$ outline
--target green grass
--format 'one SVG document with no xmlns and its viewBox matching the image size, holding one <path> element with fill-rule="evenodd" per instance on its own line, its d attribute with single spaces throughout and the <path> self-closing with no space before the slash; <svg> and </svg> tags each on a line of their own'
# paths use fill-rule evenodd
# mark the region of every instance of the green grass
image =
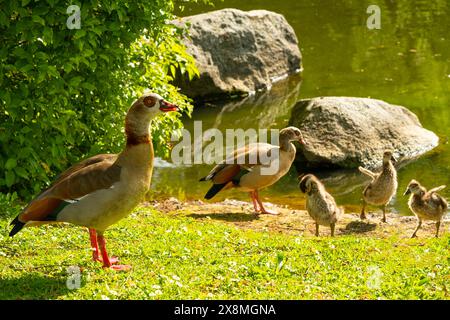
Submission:
<svg viewBox="0 0 450 320">
<path fill-rule="evenodd" d="M 450 287 L 449 252 L 450 238 L 448 234 L 438 239 L 402 239 L 395 237 L 376 239 L 354 235 L 341 236 L 334 238 L 308 238 L 239 229 L 221 222 L 207 219 L 201 221 L 181 215 L 165 214 L 146 208 L 141 207 L 106 233 L 110 253 L 120 257 L 122 263 L 131 264 L 134 268 L 129 272 L 119 272 L 102 268 L 100 264 L 91 262 L 88 234 L 84 229 L 73 226 L 46 226 L 25 229 L 13 238 L 7 236 L 9 219 L 0 219 L 0 299 L 380 299 L 448 299 Z M 66 285 L 68 266 L 78 266 L 82 269 L 81 278 L 81 289 L 69 290 Z"/>
</svg>

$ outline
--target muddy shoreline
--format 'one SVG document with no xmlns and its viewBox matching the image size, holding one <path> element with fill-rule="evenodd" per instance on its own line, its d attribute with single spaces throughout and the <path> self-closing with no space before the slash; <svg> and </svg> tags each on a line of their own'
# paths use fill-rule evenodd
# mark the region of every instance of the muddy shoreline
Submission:
<svg viewBox="0 0 450 320">
<path fill-rule="evenodd" d="M 213 221 L 233 225 L 242 229 L 248 229 L 261 232 L 272 232 L 304 237 L 314 237 L 315 227 L 314 222 L 305 210 L 279 206 L 269 203 L 263 203 L 270 209 L 278 211 L 280 215 L 260 215 L 253 213 L 253 205 L 249 202 L 226 199 L 220 202 L 210 203 L 199 200 L 191 201 L 180 201 L 174 197 L 166 200 L 145 202 L 143 207 L 152 207 L 156 210 L 165 213 L 170 217 L 187 217 L 204 221 Z M 335 236 L 339 237 L 343 235 L 355 235 L 364 237 L 383 238 L 394 236 L 401 238 L 409 238 L 418 224 L 415 216 L 403 216 L 393 213 L 387 213 L 387 223 L 381 222 L 382 211 L 369 211 L 367 220 L 361 221 L 357 212 L 346 212 L 337 223 Z M 435 222 L 425 220 L 418 234 L 419 239 L 433 238 L 435 233 Z M 447 215 L 441 227 L 440 237 L 450 232 L 450 219 Z M 320 226 L 320 237 L 330 237 L 330 231 L 329 227 Z"/>
</svg>

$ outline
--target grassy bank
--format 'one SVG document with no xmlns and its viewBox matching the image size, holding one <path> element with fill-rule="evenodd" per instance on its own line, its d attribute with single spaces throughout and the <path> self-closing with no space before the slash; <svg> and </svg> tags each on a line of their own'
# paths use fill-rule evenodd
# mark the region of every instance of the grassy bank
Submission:
<svg viewBox="0 0 450 320">
<path fill-rule="evenodd" d="M 131 264 L 134 268 L 128 273 L 102 269 L 98 263 L 91 262 L 88 235 L 84 229 L 73 226 L 47 226 L 25 229 L 12 239 L 7 236 L 7 219 L 0 220 L 0 299 L 261 299 L 448 299 L 450 287 L 449 253 L 450 237 L 447 231 L 439 240 L 429 236 L 417 239 L 409 239 L 398 234 L 375 238 L 355 233 L 342 234 L 334 238 L 327 237 L 317 238 L 273 231 L 269 229 L 257 230 L 244 228 L 216 219 L 214 214 L 200 218 L 195 217 L 189 209 L 157 211 L 151 206 L 142 206 L 131 216 L 113 227 L 106 233 L 110 254 L 120 256 L 122 263 Z M 81 270 L 81 288 L 72 290 L 67 288 L 68 266 L 79 266 Z M 244 219 L 251 215 L 241 212 Z"/>
</svg>

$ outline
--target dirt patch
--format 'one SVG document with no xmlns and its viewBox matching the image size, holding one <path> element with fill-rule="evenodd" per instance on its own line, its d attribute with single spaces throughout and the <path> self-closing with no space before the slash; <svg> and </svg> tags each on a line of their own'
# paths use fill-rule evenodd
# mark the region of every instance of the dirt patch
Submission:
<svg viewBox="0 0 450 320">
<path fill-rule="evenodd" d="M 155 201 L 144 204 L 174 217 L 184 216 L 200 220 L 209 220 L 233 225 L 239 228 L 282 233 L 307 237 L 314 237 L 315 225 L 313 221 L 305 210 L 296 210 L 286 207 L 282 207 L 269 203 L 263 203 L 267 208 L 278 211 L 278 215 L 255 214 L 251 203 L 243 201 L 231 200 L 225 200 L 221 202 L 209 203 L 200 200 L 183 202 L 173 198 L 163 201 Z M 363 221 L 359 219 L 359 214 L 350 212 L 343 215 L 336 225 L 335 236 L 353 234 L 361 236 L 384 238 L 394 235 L 404 238 L 409 238 L 418 224 L 415 216 L 402 216 L 392 213 L 387 213 L 387 223 L 381 222 L 382 212 L 366 212 L 368 219 Z M 435 235 L 435 222 L 426 220 L 418 232 L 418 238 L 429 238 Z M 440 236 L 449 232 L 450 219 L 446 218 L 441 226 Z M 330 228 L 320 226 L 320 236 L 330 236 Z"/>
</svg>

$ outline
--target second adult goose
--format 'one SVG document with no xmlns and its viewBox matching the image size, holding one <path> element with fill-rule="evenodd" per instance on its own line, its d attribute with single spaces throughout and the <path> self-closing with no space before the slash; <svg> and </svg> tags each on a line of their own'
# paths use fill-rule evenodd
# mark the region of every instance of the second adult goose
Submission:
<svg viewBox="0 0 450 320">
<path fill-rule="evenodd" d="M 243 191 L 249 192 L 256 213 L 271 214 L 278 214 L 276 212 L 265 209 L 258 195 L 258 191 L 275 183 L 288 172 L 295 158 L 296 149 L 292 141 L 296 141 L 305 144 L 301 131 L 295 127 L 288 127 L 281 130 L 279 136 L 279 146 L 266 143 L 253 143 L 235 151 L 235 152 L 227 157 L 225 161 L 217 165 L 203 178 L 199 181 L 206 181 L 210 180 L 214 183 L 205 196 L 206 199 L 210 199 L 216 195 L 219 191 L 231 188 L 238 188 Z M 272 171 L 270 168 L 276 168 Z"/>
</svg>

